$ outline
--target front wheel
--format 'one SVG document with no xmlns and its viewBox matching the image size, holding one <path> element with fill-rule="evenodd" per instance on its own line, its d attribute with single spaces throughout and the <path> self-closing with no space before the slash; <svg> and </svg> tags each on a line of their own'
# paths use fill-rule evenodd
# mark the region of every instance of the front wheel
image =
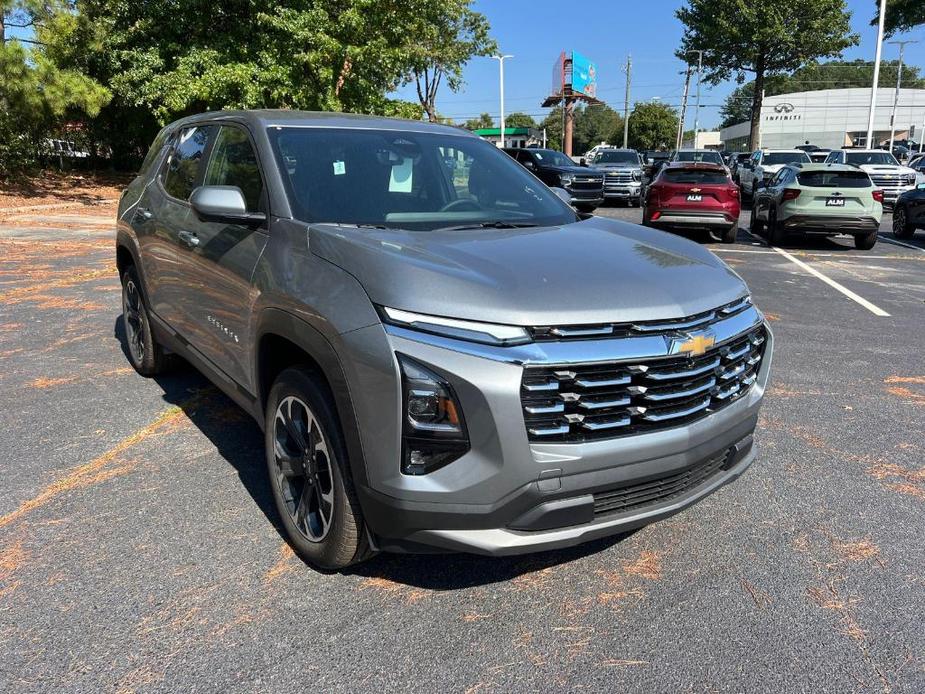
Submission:
<svg viewBox="0 0 925 694">
<path fill-rule="evenodd" d="M 763 232 L 763 224 L 758 217 L 758 208 L 753 205 L 752 208 L 749 229 L 752 234 L 759 235 Z"/>
<path fill-rule="evenodd" d="M 854 238 L 856 248 L 860 250 L 869 250 L 873 248 L 877 242 L 878 236 L 877 230 L 874 230 L 867 234 L 857 235 Z"/>
<path fill-rule="evenodd" d="M 915 231 L 915 226 L 908 223 L 907 211 L 903 205 L 894 209 L 893 215 L 892 230 L 895 237 L 900 238 L 907 239 L 912 237 Z"/>
<path fill-rule="evenodd" d="M 291 544 L 304 560 L 322 569 L 339 569 L 362 561 L 371 556 L 361 509 L 350 475 L 346 448 L 328 391 L 317 378 L 303 368 L 288 368 L 279 375 L 271 389 L 266 409 L 265 446 L 270 484 L 275 503 Z"/>
</svg>

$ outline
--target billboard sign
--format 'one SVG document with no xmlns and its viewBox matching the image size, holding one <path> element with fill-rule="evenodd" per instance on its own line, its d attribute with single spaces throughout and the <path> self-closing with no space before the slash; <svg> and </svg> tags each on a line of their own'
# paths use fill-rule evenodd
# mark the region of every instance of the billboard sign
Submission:
<svg viewBox="0 0 925 694">
<path fill-rule="evenodd" d="M 584 94 L 589 97 L 596 98 L 596 90 L 597 82 L 596 65 L 587 58 L 577 52 L 572 51 L 571 82 L 572 91 Z"/>
</svg>

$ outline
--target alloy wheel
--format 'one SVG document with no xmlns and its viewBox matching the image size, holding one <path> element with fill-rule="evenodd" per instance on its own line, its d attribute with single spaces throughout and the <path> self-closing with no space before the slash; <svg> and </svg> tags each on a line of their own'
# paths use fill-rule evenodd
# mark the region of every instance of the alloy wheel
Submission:
<svg viewBox="0 0 925 694">
<path fill-rule="evenodd" d="M 123 289 L 123 307 L 124 325 L 130 353 L 133 360 L 136 364 L 142 364 L 145 354 L 145 342 L 144 338 L 145 324 L 142 318 L 144 307 L 142 299 L 134 280 L 128 279 Z"/>
<path fill-rule="evenodd" d="M 906 223 L 905 209 L 901 207 L 899 209 L 895 210 L 893 218 L 893 231 L 895 235 L 902 235 L 905 233 Z"/>
<path fill-rule="evenodd" d="M 334 513 L 334 502 L 333 467 L 328 443 L 314 414 L 306 403 L 297 397 L 288 396 L 279 403 L 274 418 L 274 453 L 276 464 L 276 480 L 287 511 L 292 522 L 301 534 L 311 542 L 321 542 L 329 533 Z"/>
</svg>

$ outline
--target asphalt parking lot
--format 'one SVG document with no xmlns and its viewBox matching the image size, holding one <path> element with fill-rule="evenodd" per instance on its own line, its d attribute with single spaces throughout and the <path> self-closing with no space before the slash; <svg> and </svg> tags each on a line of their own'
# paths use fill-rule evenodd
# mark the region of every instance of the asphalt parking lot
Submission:
<svg viewBox="0 0 925 694">
<path fill-rule="evenodd" d="M 777 336 L 772 383 L 756 435 L 760 456 L 742 479 L 678 515 L 627 536 L 563 551 L 503 560 L 466 556 L 381 556 L 343 573 L 320 574 L 296 559 L 282 538 L 265 479 L 259 428 L 190 368 L 151 381 L 134 374 L 123 353 L 120 296 L 111 231 L 103 221 L 50 213 L 0 229 L 0 387 L 3 393 L 0 446 L 4 480 L 0 494 L 0 691 L 299 691 L 656 691 L 925 692 L 925 357 L 925 232 L 902 244 L 893 240 L 885 214 L 880 241 L 872 251 L 856 251 L 850 238 L 796 243 L 782 253 L 750 235 L 744 211 L 737 244 L 709 246 L 746 280 Z M 640 209 L 607 207 L 598 213 L 639 222 Z"/>
</svg>

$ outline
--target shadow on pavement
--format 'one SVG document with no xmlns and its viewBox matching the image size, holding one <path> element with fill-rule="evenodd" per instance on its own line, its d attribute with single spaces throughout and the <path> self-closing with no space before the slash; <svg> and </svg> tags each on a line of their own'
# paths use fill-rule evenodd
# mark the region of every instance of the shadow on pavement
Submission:
<svg viewBox="0 0 925 694">
<path fill-rule="evenodd" d="M 217 451 L 237 472 L 242 484 L 284 541 L 286 536 L 274 503 L 264 462 L 263 434 L 254 420 L 186 362 L 179 360 L 170 373 L 153 377 L 163 392 L 163 401 L 181 408 L 191 423 L 209 439 Z M 383 579 L 424 589 L 444 591 L 508 581 L 519 576 L 563 564 L 603 551 L 636 532 L 632 532 L 589 542 L 573 548 L 511 557 L 489 557 L 465 554 L 381 554 L 363 564 L 346 569 L 342 574 Z M 128 360 L 128 347 L 120 313 L 115 322 L 114 334 Z"/>
</svg>

